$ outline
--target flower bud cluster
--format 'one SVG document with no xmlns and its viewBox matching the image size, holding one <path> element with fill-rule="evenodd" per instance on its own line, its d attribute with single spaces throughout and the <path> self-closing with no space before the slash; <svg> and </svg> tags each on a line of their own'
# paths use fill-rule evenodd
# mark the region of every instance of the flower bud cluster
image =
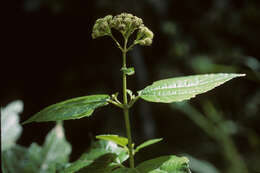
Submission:
<svg viewBox="0 0 260 173">
<path fill-rule="evenodd" d="M 147 46 L 152 44 L 153 34 L 151 30 L 144 26 L 142 19 L 132 15 L 133 14 L 125 13 L 121 13 L 121 14 L 114 16 L 109 15 L 103 18 L 99 19 L 98 19 L 94 25 L 92 33 L 92 38 L 96 39 L 95 38 L 108 35 L 108 36 L 112 36 L 111 29 L 112 28 L 116 29 L 117 30 L 127 39 L 129 38 L 131 34 L 133 34 L 135 30 L 138 30 L 137 37 L 134 43 L 136 44 L 145 45 Z"/>
<path fill-rule="evenodd" d="M 153 37 L 154 35 L 152 31 L 143 25 L 139 28 L 137 35 L 137 37 L 135 41 L 135 44 L 138 44 L 146 46 L 150 46 L 152 43 Z"/>
<path fill-rule="evenodd" d="M 111 30 L 109 24 L 113 17 L 112 15 L 108 15 L 103 18 L 97 19 L 93 27 L 92 33 L 92 37 L 93 39 L 104 36 L 109 35 L 111 34 Z"/>
</svg>

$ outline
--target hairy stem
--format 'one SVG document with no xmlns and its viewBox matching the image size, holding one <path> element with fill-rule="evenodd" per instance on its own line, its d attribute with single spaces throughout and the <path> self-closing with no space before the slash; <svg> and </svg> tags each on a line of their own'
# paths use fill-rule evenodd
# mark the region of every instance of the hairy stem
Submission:
<svg viewBox="0 0 260 173">
<path fill-rule="evenodd" d="M 124 109 L 123 107 L 125 123 L 127 136 L 128 140 L 128 145 L 130 160 L 129 158 L 129 163 L 131 168 L 134 168 L 134 161 L 133 150 L 131 134 L 131 130 L 129 116 L 129 111 L 127 97 L 127 82 L 126 75 L 123 71 L 123 101 Z M 124 47 L 122 51 L 123 57 L 123 67 L 121 68 L 126 68 L 126 62 L 127 44 L 127 39 L 125 39 L 124 43 Z"/>
</svg>

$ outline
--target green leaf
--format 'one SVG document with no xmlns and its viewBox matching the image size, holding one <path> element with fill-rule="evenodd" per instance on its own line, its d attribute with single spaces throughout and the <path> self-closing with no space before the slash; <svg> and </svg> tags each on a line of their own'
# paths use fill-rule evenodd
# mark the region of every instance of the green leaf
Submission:
<svg viewBox="0 0 260 173">
<path fill-rule="evenodd" d="M 108 153 L 104 155 L 103 155 L 96 159 L 90 164 L 82 169 L 81 169 L 76 173 L 110 173 L 113 169 L 117 167 L 117 165 L 110 164 L 113 163 L 117 156 L 116 154 Z"/>
<path fill-rule="evenodd" d="M 34 143 L 29 147 L 28 152 L 28 159 L 30 160 L 30 164 L 35 167 L 36 165 L 37 169 L 37 172 L 42 173 L 48 172 L 53 169 L 55 173 L 56 167 L 58 165 L 60 165 L 68 162 L 70 153 L 71 153 L 71 146 L 66 140 L 64 136 L 64 132 L 63 128 L 61 124 L 57 124 L 48 134 L 42 147 Z"/>
<path fill-rule="evenodd" d="M 164 103 L 177 102 L 189 99 L 194 97 L 198 94 L 204 93 L 230 80 L 237 77 L 245 76 L 245 74 L 221 73 L 217 73 L 219 74 L 213 74 L 195 75 L 183 77 L 179 77 L 162 80 L 153 83 L 152 85 L 148 86 L 142 90 L 138 91 L 139 96 L 143 99 L 147 101 L 154 102 L 160 102 Z"/>
<path fill-rule="evenodd" d="M 121 71 L 124 71 L 122 72 L 130 76 L 131 75 L 135 74 L 135 71 L 134 67 L 129 67 L 131 68 L 121 68 Z"/>
<path fill-rule="evenodd" d="M 1 154 L 2 160 L 1 165 L 2 163 L 2 172 L 5 173 L 15 173 L 19 172 L 24 173 L 36 173 L 37 169 L 33 167 L 32 168 L 30 164 L 28 161 L 27 153 L 27 149 L 23 147 L 18 145 L 14 145 L 13 147 L 9 149 L 2 152 Z"/>
<path fill-rule="evenodd" d="M 153 139 L 146 141 L 138 146 L 136 147 L 135 152 L 136 153 L 141 149 L 142 149 L 148 146 L 159 142 L 163 140 L 163 138 L 156 138 L 158 139 Z"/>
<path fill-rule="evenodd" d="M 100 135 L 96 136 L 97 139 L 101 139 L 111 141 L 123 147 L 126 147 L 128 143 L 128 139 L 124 137 L 121 137 L 117 135 Z"/>
<path fill-rule="evenodd" d="M 112 173 L 140 173 L 137 169 L 125 168 L 120 168 L 118 169 L 117 169 L 111 172 Z"/>
<path fill-rule="evenodd" d="M 28 149 L 25 148 L 18 145 L 13 146 L 11 149 L 7 150 L 2 153 L 2 166 L 6 173 L 15 173 L 19 172 L 24 173 L 55 173 L 59 165 L 66 164 L 69 159 L 69 155 L 71 151 L 71 147 L 69 143 L 65 139 L 62 125 L 58 124 L 48 134 L 42 147 L 35 143 L 32 143 Z"/>
<path fill-rule="evenodd" d="M 188 157 L 190 161 L 190 167 L 192 171 L 195 171 L 201 173 L 220 173 L 220 171 L 213 165 L 211 163 L 204 160 L 200 160 L 191 156 L 187 155 L 186 157 Z"/>
<path fill-rule="evenodd" d="M 54 121 L 63 120 L 78 119 L 86 116 L 90 116 L 94 111 L 96 108 L 107 105 L 110 97 L 109 95 L 89 95 L 91 96 L 87 96 L 79 97 L 67 100 L 47 107 L 30 118 L 24 122 L 22 123 L 25 124 L 32 122 L 37 122 Z"/>
<path fill-rule="evenodd" d="M 161 157 L 160 157 L 146 161 L 137 166 L 136 169 L 141 173 L 190 173 L 189 167 L 188 164 L 189 162 L 187 158 L 186 157 L 168 156 L 163 156 Z"/>
<path fill-rule="evenodd" d="M 22 128 L 20 124 L 19 123 L 19 113 L 21 113 L 23 109 L 23 102 L 19 100 L 15 101 L 14 101 L 9 104 L 4 108 L 1 109 L 1 151 L 4 151 L 14 146 L 17 140 L 20 136 L 22 131 Z"/>
<path fill-rule="evenodd" d="M 113 167 L 121 164 L 126 160 L 127 160 L 129 156 L 127 152 L 127 151 L 120 147 L 119 147 L 114 143 L 110 141 L 100 140 L 96 142 L 95 142 L 90 149 L 89 152 L 85 153 L 76 161 L 72 163 L 65 169 L 60 173 L 68 173 L 75 172 L 82 169 L 83 168 L 92 164 L 99 158 L 107 154 L 111 153 L 116 155 L 116 158 L 114 158 L 112 163 L 111 164 Z"/>
</svg>

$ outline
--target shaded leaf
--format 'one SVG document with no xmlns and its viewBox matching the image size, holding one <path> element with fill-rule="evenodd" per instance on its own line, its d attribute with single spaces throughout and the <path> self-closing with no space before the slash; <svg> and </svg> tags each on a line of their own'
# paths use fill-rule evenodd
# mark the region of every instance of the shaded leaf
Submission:
<svg viewBox="0 0 260 173">
<path fill-rule="evenodd" d="M 24 122 L 22 123 L 25 124 L 32 122 L 56 121 L 61 120 L 78 119 L 86 116 L 90 116 L 94 111 L 96 108 L 107 105 L 110 97 L 109 95 L 89 95 L 91 96 L 87 96 L 79 97 L 71 99 L 52 105 L 45 108 L 41 111 L 37 113 L 33 116 Z"/>
<path fill-rule="evenodd" d="M 14 146 L 17 140 L 20 136 L 22 131 L 22 128 L 20 124 L 19 123 L 19 113 L 21 113 L 23 109 L 23 102 L 19 100 L 15 101 L 14 101 L 9 104 L 4 108 L 1 109 L 1 151 L 4 151 Z"/>
<path fill-rule="evenodd" d="M 100 135 L 96 136 L 97 139 L 101 139 L 111 141 L 123 147 L 126 147 L 128 143 L 128 139 L 124 137 L 121 137 L 117 135 Z"/>
<path fill-rule="evenodd" d="M 117 169 L 111 172 L 112 173 L 140 173 L 137 169 L 125 168 L 120 168 L 118 169 Z"/>
<path fill-rule="evenodd" d="M 137 166 L 136 169 L 141 173 L 190 173 L 188 162 L 189 162 L 187 158 L 186 157 L 168 156 L 164 156 L 160 157 L 146 161 Z"/>
<path fill-rule="evenodd" d="M 154 139 L 148 140 L 136 147 L 135 152 L 136 153 L 141 149 L 142 149 L 148 146 L 159 142 L 163 140 L 163 138 L 157 138 L 159 139 Z"/>
<path fill-rule="evenodd" d="M 154 102 L 160 102 L 165 103 L 176 102 L 186 100 L 194 97 L 198 94 L 204 93 L 230 80 L 237 77 L 245 76 L 245 74 L 221 73 L 217 73 L 219 74 L 211 74 L 195 75 L 183 77 L 179 77 L 162 80 L 155 82 L 151 85 L 138 92 L 139 96 L 143 99 L 147 101 Z"/>
<path fill-rule="evenodd" d="M 95 142 L 90 149 L 89 152 L 85 153 L 76 161 L 72 163 L 65 169 L 60 173 L 69 173 L 77 171 L 87 166 L 92 164 L 97 158 L 99 158 L 104 155 L 111 153 L 116 155 L 116 157 L 111 164 L 113 167 L 122 163 L 126 160 L 127 160 L 129 156 L 127 152 L 127 151 L 122 148 L 117 146 L 118 145 L 110 141 L 101 140 L 96 142 Z"/>
<path fill-rule="evenodd" d="M 113 163 L 117 156 L 117 155 L 112 153 L 108 153 L 106 154 L 101 156 L 94 160 L 92 163 L 85 167 L 79 170 L 77 173 L 110 173 L 113 169 L 117 167 L 117 165 L 113 165 L 112 163 Z"/>
<path fill-rule="evenodd" d="M 219 173 L 221 172 L 217 170 L 216 167 L 209 162 L 202 160 L 197 159 L 191 156 L 187 155 L 188 159 L 189 157 L 190 163 L 190 167 L 192 171 L 195 171 L 201 173 Z"/>
</svg>

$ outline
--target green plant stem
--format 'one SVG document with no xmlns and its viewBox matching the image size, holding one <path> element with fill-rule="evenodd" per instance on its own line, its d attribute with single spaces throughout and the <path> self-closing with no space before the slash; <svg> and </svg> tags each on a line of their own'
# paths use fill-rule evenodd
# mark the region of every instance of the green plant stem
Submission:
<svg viewBox="0 0 260 173">
<path fill-rule="evenodd" d="M 134 161 L 133 150 L 131 134 L 131 130 L 129 116 L 129 111 L 127 97 L 127 79 L 126 75 L 123 71 L 123 103 L 124 107 L 123 109 L 125 122 L 126 130 L 128 141 L 129 156 L 130 158 L 129 160 L 130 168 L 134 168 Z M 122 50 L 123 58 L 123 67 L 121 68 L 126 68 L 126 62 L 127 44 L 127 40 L 125 37 L 123 52 Z"/>
</svg>

